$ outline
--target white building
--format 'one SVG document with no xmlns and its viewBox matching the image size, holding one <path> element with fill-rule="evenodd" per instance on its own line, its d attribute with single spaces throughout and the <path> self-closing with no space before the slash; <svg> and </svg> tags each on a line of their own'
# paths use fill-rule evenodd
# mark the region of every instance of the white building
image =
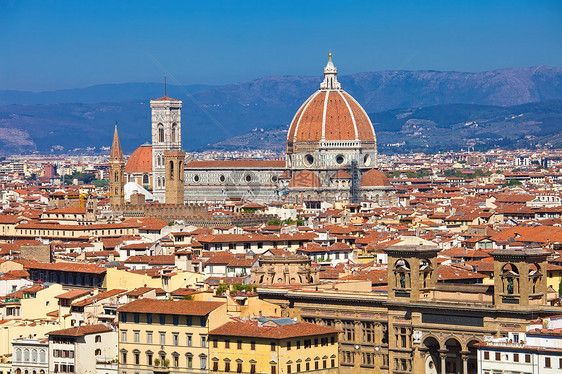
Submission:
<svg viewBox="0 0 562 374">
<path fill-rule="evenodd" d="M 29 337 L 25 338 L 20 338 L 12 340 L 12 374 L 44 374 L 48 373 L 49 365 L 48 343 L 48 339 L 45 338 L 41 339 L 34 337 Z"/>
<path fill-rule="evenodd" d="M 116 332 L 112 328 L 102 324 L 95 325 L 83 325 L 76 327 L 55 331 L 49 332 L 49 350 L 50 354 L 49 367 L 49 373 L 62 373 L 95 374 L 97 371 L 97 363 L 103 363 L 110 362 L 116 359 L 118 355 L 117 342 L 118 337 Z"/>
<path fill-rule="evenodd" d="M 502 373 L 517 374 L 553 374 L 562 372 L 562 315 L 548 318 L 528 326 L 526 332 L 510 332 L 507 338 L 491 339 L 478 345 L 478 374 L 498 374 Z"/>
</svg>

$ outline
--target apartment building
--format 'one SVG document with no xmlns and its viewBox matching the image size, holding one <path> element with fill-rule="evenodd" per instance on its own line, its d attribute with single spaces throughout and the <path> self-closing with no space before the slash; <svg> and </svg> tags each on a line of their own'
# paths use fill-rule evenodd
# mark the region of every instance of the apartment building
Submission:
<svg viewBox="0 0 562 374">
<path fill-rule="evenodd" d="M 87 374 L 96 372 L 96 366 L 97 362 L 107 362 L 117 358 L 117 334 L 111 327 L 101 324 L 95 325 L 85 325 L 49 332 L 49 373 L 68 373 Z"/>
<path fill-rule="evenodd" d="M 119 321 L 119 374 L 137 373 L 141 374 L 156 373 L 207 373 L 209 366 L 209 351 L 208 342 L 209 332 L 226 323 L 228 320 L 226 303 L 206 301 L 139 299 L 117 309 Z"/>
<path fill-rule="evenodd" d="M 254 374 L 258 373 L 285 374 L 304 372 L 338 373 L 338 336 L 339 330 L 333 328 L 305 322 L 297 322 L 290 318 L 263 318 L 252 320 L 242 320 L 232 321 L 211 331 L 209 336 L 210 342 L 211 372 L 224 373 L 230 372 Z"/>
</svg>

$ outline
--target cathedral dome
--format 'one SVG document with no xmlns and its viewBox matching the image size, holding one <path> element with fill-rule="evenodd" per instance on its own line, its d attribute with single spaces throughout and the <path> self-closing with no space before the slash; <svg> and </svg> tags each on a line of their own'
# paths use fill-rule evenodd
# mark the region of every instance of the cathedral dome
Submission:
<svg viewBox="0 0 562 374">
<path fill-rule="evenodd" d="M 301 170 L 295 174 L 289 183 L 289 187 L 294 188 L 317 188 L 322 186 L 321 182 L 318 176 L 314 172 L 307 170 Z"/>
<path fill-rule="evenodd" d="M 134 173 L 152 173 L 152 146 L 147 144 L 143 144 L 132 153 L 127 162 L 125 168 L 125 173 L 133 174 Z"/>
<path fill-rule="evenodd" d="M 385 173 L 375 169 L 371 169 L 363 174 L 361 181 L 361 187 L 387 187 L 392 185 L 389 180 Z"/>
<path fill-rule="evenodd" d="M 310 147 L 311 143 L 327 142 L 332 143 L 340 141 L 370 144 L 374 145 L 376 141 L 375 133 L 371 121 L 364 110 L 351 95 L 341 89 L 341 85 L 337 80 L 337 70 L 332 63 L 330 54 L 330 59 L 324 71 L 325 76 L 319 90 L 307 99 L 297 112 L 293 119 L 289 128 L 287 140 L 287 153 L 294 153 L 299 144 Z"/>
</svg>

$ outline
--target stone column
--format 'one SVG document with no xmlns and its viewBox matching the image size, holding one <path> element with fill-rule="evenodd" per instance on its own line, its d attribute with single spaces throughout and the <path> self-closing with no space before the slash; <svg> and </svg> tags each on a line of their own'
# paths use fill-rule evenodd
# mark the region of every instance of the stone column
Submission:
<svg viewBox="0 0 562 374">
<path fill-rule="evenodd" d="M 446 374 L 446 365 L 447 351 L 445 350 L 439 350 L 441 363 L 441 374 Z"/>
<path fill-rule="evenodd" d="M 463 374 L 468 374 L 468 363 L 470 352 L 466 351 L 462 351 L 464 352 L 461 352 L 460 351 L 463 364 Z"/>
</svg>

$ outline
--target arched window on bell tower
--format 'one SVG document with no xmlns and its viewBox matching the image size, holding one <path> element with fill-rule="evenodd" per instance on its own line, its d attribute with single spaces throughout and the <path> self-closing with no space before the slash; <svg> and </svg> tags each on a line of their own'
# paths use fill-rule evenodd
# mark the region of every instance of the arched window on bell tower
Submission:
<svg viewBox="0 0 562 374">
<path fill-rule="evenodd" d="M 175 142 L 178 140 L 176 139 L 177 133 L 177 124 L 175 123 L 172 124 L 171 137 L 171 142 Z"/>
<path fill-rule="evenodd" d="M 170 162 L 170 170 L 169 179 L 172 180 L 173 180 L 174 176 L 174 164 L 172 160 Z"/>
<path fill-rule="evenodd" d="M 162 124 L 160 122 L 158 125 L 158 142 L 164 142 L 164 129 Z"/>
</svg>

